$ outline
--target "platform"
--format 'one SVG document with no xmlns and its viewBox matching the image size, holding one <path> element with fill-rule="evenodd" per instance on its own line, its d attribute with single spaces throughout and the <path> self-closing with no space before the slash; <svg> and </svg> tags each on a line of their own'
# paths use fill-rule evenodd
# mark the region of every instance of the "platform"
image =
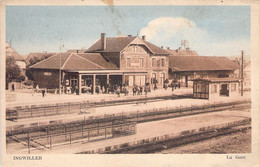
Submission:
<svg viewBox="0 0 260 167">
<path fill-rule="evenodd" d="M 55 147 L 54 146 L 52 150 L 46 149 L 44 151 L 34 150 L 30 150 L 34 154 L 73 154 L 90 150 L 94 150 L 99 148 L 103 148 L 115 145 L 118 145 L 131 142 L 135 142 L 139 140 L 161 136 L 169 134 L 175 134 L 177 135 L 184 131 L 191 130 L 197 130 L 201 128 L 217 125 L 226 125 L 231 122 L 237 121 L 241 121 L 250 118 L 250 112 L 244 111 L 223 111 L 219 112 L 209 113 L 176 118 L 137 124 L 137 132 L 135 135 L 117 138 L 100 141 L 87 143 L 87 139 L 81 140 L 81 142 L 70 145 L 66 145 Z M 28 151 L 27 147 L 21 144 L 13 144 L 8 146 L 7 153 L 27 153 Z"/>
</svg>

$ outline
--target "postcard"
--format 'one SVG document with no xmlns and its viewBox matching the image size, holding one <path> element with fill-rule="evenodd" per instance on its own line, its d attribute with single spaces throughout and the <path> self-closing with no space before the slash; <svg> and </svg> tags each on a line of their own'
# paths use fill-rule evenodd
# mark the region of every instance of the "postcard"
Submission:
<svg viewBox="0 0 260 167">
<path fill-rule="evenodd" d="M 17 1 L 7 0 L 1 2 L 1 142 L 1 152 L 2 166 L 141 166 L 259 166 L 259 58 L 259 3 L 255 1 L 176 1 L 172 0 L 162 1 L 112 1 L 108 0 L 94 1 Z"/>
</svg>

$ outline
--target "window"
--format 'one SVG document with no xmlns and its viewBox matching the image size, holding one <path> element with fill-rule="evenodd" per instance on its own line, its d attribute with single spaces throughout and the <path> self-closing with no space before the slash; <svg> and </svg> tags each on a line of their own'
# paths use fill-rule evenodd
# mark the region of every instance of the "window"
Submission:
<svg viewBox="0 0 260 167">
<path fill-rule="evenodd" d="M 161 59 L 157 60 L 157 67 L 160 67 L 160 60 Z"/>
<path fill-rule="evenodd" d="M 153 85 L 156 81 L 155 82 L 156 79 L 156 73 L 152 73 L 151 82 Z"/>
<path fill-rule="evenodd" d="M 132 46 L 132 52 L 138 52 L 138 46 Z"/>
<path fill-rule="evenodd" d="M 152 58 L 152 67 L 156 67 L 156 58 Z"/>
<path fill-rule="evenodd" d="M 135 46 L 135 52 L 138 52 L 138 46 Z"/>
<path fill-rule="evenodd" d="M 161 84 L 163 84 L 165 80 L 165 74 L 163 73 L 161 73 Z"/>
<path fill-rule="evenodd" d="M 47 76 L 51 76 L 53 74 L 50 72 L 44 72 L 44 75 Z"/>
<path fill-rule="evenodd" d="M 231 91 L 236 91 L 236 84 L 231 84 Z"/>
<path fill-rule="evenodd" d="M 156 73 L 152 73 L 152 78 L 156 78 Z"/>
<path fill-rule="evenodd" d="M 126 61 L 127 67 L 131 67 L 131 58 L 127 58 L 127 63 Z"/>
<path fill-rule="evenodd" d="M 161 61 L 161 66 L 164 67 L 165 65 L 165 58 L 162 58 Z"/>
<path fill-rule="evenodd" d="M 217 93 L 217 85 L 212 85 L 212 91 L 210 92 L 214 93 Z"/>
<path fill-rule="evenodd" d="M 144 67 L 144 58 L 141 58 L 139 59 L 140 67 Z"/>
</svg>

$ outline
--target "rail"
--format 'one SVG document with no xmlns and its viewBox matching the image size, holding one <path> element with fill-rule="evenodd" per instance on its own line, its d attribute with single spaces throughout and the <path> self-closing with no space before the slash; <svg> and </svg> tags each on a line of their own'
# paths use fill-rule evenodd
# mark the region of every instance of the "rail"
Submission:
<svg viewBox="0 0 260 167">
<path fill-rule="evenodd" d="M 25 138 L 28 131 L 32 137 L 39 136 L 44 136 L 48 131 L 48 134 L 57 134 L 66 132 L 70 132 L 77 131 L 82 129 L 91 128 L 103 127 L 112 125 L 116 124 L 134 122 L 138 123 L 158 120 L 184 116 L 204 113 L 220 111 L 220 110 L 233 109 L 244 107 L 249 107 L 250 101 L 238 101 L 240 102 L 220 103 L 210 105 L 196 106 L 186 107 L 170 108 L 147 110 L 133 112 L 121 113 L 117 114 L 91 117 L 87 119 L 70 122 L 64 123 L 59 123 L 51 125 L 42 125 L 36 124 L 36 126 L 28 127 L 22 127 L 24 126 L 18 127 L 14 126 L 10 128 L 7 128 L 6 133 L 7 137 L 15 136 L 19 136 L 20 139 Z"/>
</svg>

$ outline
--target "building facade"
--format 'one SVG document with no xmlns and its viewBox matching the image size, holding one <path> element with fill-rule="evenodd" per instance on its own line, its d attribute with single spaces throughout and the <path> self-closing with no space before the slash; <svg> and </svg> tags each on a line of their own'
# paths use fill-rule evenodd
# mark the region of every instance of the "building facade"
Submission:
<svg viewBox="0 0 260 167">
<path fill-rule="evenodd" d="M 182 87 L 192 87 L 193 85 L 193 79 L 198 79 L 223 78 L 234 77 L 234 71 L 240 67 L 233 61 L 232 61 L 225 57 L 200 56 L 170 56 L 169 59 L 169 78 L 172 80 L 176 80 L 174 81 L 179 82 Z"/>
<path fill-rule="evenodd" d="M 109 86 L 116 87 L 126 85 L 130 87 L 135 85 L 139 86 L 143 86 L 148 83 L 154 85 L 156 81 L 157 87 L 162 87 L 164 82 L 168 77 L 169 53 L 158 47 L 146 41 L 144 35 L 142 38 L 130 36 L 124 37 L 120 37 L 106 38 L 104 33 L 102 33 L 101 38 L 84 53 L 74 52 L 61 53 L 50 57 L 30 67 L 33 74 L 34 84 L 42 88 L 54 89 L 62 91 L 62 92 L 71 93 L 77 92 L 79 94 L 88 92 L 97 93 L 97 86 L 103 90 Z"/>
<path fill-rule="evenodd" d="M 195 79 L 193 82 L 193 97 L 196 98 L 207 99 L 212 100 L 216 100 L 220 98 L 218 97 L 226 97 L 235 98 L 239 96 L 239 88 L 238 88 L 240 80 L 236 78 L 212 78 L 210 79 Z"/>
<path fill-rule="evenodd" d="M 162 87 L 164 82 L 168 77 L 169 53 L 166 51 L 150 43 L 145 40 L 145 36 L 142 36 L 142 38 L 131 36 L 126 37 L 122 37 L 106 38 L 104 33 L 102 34 L 100 39 L 92 46 L 86 51 L 89 53 L 101 53 L 110 59 L 113 63 L 117 65 L 120 71 L 123 72 L 122 79 L 122 84 L 126 84 L 131 87 L 131 86 L 136 85 L 144 86 L 146 84 L 144 83 L 155 84 L 156 81 L 158 87 Z"/>
</svg>

